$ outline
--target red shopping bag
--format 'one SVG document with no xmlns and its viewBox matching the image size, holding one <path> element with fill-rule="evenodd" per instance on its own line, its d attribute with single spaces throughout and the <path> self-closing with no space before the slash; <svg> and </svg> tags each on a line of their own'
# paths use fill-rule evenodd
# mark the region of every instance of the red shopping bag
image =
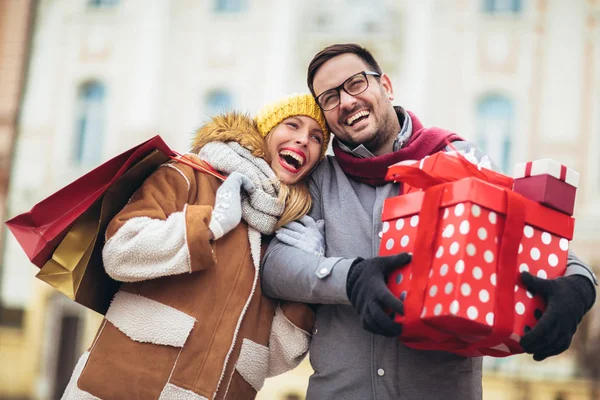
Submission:
<svg viewBox="0 0 600 400">
<path fill-rule="evenodd" d="M 158 135 L 151 139 L 110 160 L 37 204 L 28 212 L 9 220 L 7 224 L 30 259 L 40 270 L 36 276 L 73 300 L 101 314 L 106 312 L 113 296 L 120 284 L 108 276 L 104 270 L 101 256 L 105 227 L 148 176 L 162 164 L 172 158 L 193 168 L 221 179 L 225 178 L 207 164 L 185 158 L 170 149 Z"/>
<path fill-rule="evenodd" d="M 37 204 L 29 211 L 8 220 L 6 224 L 17 240 L 33 264 L 41 268 L 51 256 L 54 250 L 65 236 L 71 225 L 104 194 L 111 185 L 131 167 L 155 150 L 159 151 L 172 158 L 179 154 L 172 150 L 158 135 L 111 159 Z M 208 166 L 207 171 L 216 172 Z"/>
</svg>

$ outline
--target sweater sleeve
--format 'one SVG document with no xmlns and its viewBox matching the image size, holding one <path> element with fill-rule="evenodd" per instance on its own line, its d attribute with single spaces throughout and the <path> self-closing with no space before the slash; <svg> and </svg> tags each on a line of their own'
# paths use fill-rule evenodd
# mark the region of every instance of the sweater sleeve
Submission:
<svg viewBox="0 0 600 400">
<path fill-rule="evenodd" d="M 136 192 L 125 207 L 109 223 L 106 233 L 106 243 L 103 249 L 103 260 L 106 271 L 115 280 L 126 282 L 134 282 L 183 273 L 187 273 L 212 267 L 216 262 L 214 249 L 210 239 L 208 227 L 212 211 L 211 205 L 189 205 L 188 200 L 190 189 L 199 190 L 198 183 L 192 170 L 188 167 L 169 163 L 162 166 L 149 177 Z"/>
<path fill-rule="evenodd" d="M 346 292 L 346 282 L 348 271 L 355 258 L 327 257 L 317 256 L 283 243 L 275 238 L 269 244 L 262 262 L 262 286 L 265 293 L 273 298 L 316 304 L 350 304 Z M 319 185 L 314 181 L 315 174 L 313 173 L 309 181 L 309 188 L 312 199 L 312 207 L 309 215 L 316 220 L 322 219 Z"/>
<path fill-rule="evenodd" d="M 576 254 L 569 249 L 568 253 L 567 264 L 567 268 L 565 272 L 565 276 L 576 275 L 581 275 L 587 278 L 594 284 L 598 287 L 598 281 L 596 276 L 592 269 L 586 264 L 581 260 L 580 260 Z"/>
</svg>

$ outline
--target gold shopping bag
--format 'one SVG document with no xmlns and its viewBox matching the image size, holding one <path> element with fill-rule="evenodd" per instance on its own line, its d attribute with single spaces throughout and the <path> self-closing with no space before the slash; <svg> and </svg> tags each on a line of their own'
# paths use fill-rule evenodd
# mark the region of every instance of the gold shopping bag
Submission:
<svg viewBox="0 0 600 400">
<path fill-rule="evenodd" d="M 44 264 L 36 277 L 49 284 L 73 300 L 101 314 L 105 314 L 112 298 L 118 289 L 119 283 L 108 276 L 104 269 L 102 261 L 102 250 L 106 228 L 111 219 L 125 206 L 133 194 L 150 174 L 170 158 L 159 150 L 155 150 L 128 170 L 112 185 L 108 189 L 105 194 L 78 218 L 53 253 L 51 258 Z"/>
</svg>

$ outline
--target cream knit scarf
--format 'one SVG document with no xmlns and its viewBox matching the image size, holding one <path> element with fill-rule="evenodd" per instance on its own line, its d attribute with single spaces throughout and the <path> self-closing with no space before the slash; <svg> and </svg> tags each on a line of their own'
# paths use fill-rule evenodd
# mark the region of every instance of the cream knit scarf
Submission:
<svg viewBox="0 0 600 400">
<path fill-rule="evenodd" d="M 243 190 L 242 195 L 242 218 L 247 222 L 249 226 L 264 234 L 272 234 L 278 221 L 286 205 L 278 200 L 280 183 L 272 169 L 265 160 L 252 155 L 250 151 L 236 142 L 210 142 L 203 146 L 199 153 L 199 157 L 210 164 L 214 168 L 219 171 L 228 174 L 236 171 L 245 175 L 254 183 L 256 190 L 250 195 Z"/>
</svg>

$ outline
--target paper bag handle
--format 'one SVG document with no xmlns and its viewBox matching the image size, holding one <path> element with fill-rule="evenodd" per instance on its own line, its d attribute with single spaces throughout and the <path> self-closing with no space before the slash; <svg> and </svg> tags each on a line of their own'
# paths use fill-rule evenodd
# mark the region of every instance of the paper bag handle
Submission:
<svg viewBox="0 0 600 400">
<path fill-rule="evenodd" d="M 176 155 L 169 155 L 169 159 L 170 158 L 176 161 L 184 164 L 190 167 L 195 170 L 206 173 L 224 181 L 227 177 L 221 174 L 209 164 L 203 160 L 199 160 L 200 163 L 189 158 L 175 151 L 172 152 Z"/>
</svg>

